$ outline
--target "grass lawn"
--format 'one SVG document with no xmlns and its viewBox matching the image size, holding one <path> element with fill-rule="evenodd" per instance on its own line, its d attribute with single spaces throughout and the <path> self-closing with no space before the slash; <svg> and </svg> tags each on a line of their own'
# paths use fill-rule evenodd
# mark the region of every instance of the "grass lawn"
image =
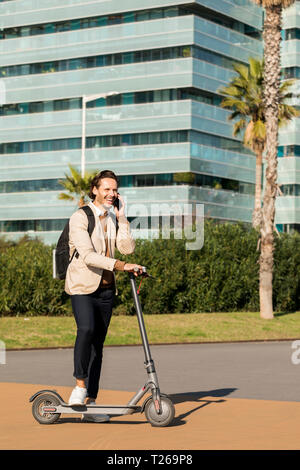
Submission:
<svg viewBox="0 0 300 470">
<path fill-rule="evenodd" d="M 258 313 L 238 313 L 210 313 L 147 315 L 144 316 L 149 342 L 153 344 L 158 343 L 182 343 L 224 341 L 273 340 L 288 339 L 300 339 L 300 312 L 285 314 L 275 314 L 275 318 L 271 320 L 261 320 Z M 38 316 L 36 317 L 0 317 L 0 340 L 5 342 L 6 349 L 56 347 L 74 347 L 76 328 L 73 317 L 54 317 Z M 129 345 L 141 343 L 136 316 L 113 316 L 106 341 L 106 345 Z"/>
</svg>

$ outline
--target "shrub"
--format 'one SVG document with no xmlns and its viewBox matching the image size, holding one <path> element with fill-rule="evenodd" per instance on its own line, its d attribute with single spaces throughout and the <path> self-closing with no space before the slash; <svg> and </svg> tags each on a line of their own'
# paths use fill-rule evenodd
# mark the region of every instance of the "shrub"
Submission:
<svg viewBox="0 0 300 470">
<path fill-rule="evenodd" d="M 274 308 L 278 311 L 285 312 L 289 312 L 298 310 L 300 305 L 300 236 L 297 232 L 291 235 L 283 234 L 278 239 L 277 237 L 275 245 L 274 262 L 273 295 Z"/>
<path fill-rule="evenodd" d="M 137 240 L 135 253 L 126 257 L 126 262 L 136 262 L 146 266 L 154 279 L 146 279 L 142 281 L 140 295 L 144 313 L 150 314 L 204 312 L 259 311 L 259 253 L 257 249 L 258 235 L 256 231 L 241 224 L 215 223 L 206 220 L 204 245 L 201 250 L 187 251 L 185 246 L 186 240 L 165 239 L 149 240 Z M 5 315 L 62 315 L 71 314 L 70 298 L 64 291 L 64 282 L 52 278 L 52 247 L 45 245 L 40 240 L 29 240 L 25 238 L 16 243 L 6 242 L 0 239 L 0 314 Z M 274 309 L 281 312 L 296 311 L 300 305 L 300 235 L 281 234 L 275 241 L 273 292 L 274 296 Z M 128 274 L 118 272 L 117 277 L 118 294 L 114 314 L 133 314 L 134 310 Z M 116 258 L 125 259 L 122 255 L 116 253 Z M 138 287 L 142 278 L 137 278 L 136 282 Z"/>
<path fill-rule="evenodd" d="M 1 285 L 0 298 L 0 313 L 6 315 L 57 315 L 66 314 L 70 309 L 67 300 L 67 296 L 64 292 L 63 285 L 60 281 L 52 278 L 52 248 L 37 240 L 29 240 L 25 238 L 14 246 L 11 246 L 0 252 L 0 281 Z"/>
<path fill-rule="evenodd" d="M 205 225 L 205 240 L 202 250 L 195 252 L 190 252 L 189 261 L 188 288 L 191 292 L 190 297 L 192 310 L 200 312 L 254 310 L 258 310 L 258 270 L 257 233 L 253 230 L 249 230 L 241 224 L 214 224 L 208 221 Z"/>
</svg>

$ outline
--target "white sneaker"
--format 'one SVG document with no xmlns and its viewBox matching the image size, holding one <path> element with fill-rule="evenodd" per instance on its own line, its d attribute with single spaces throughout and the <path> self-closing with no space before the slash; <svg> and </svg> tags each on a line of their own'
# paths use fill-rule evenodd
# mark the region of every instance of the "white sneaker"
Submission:
<svg viewBox="0 0 300 470">
<path fill-rule="evenodd" d="M 68 404 L 71 406 L 79 405 L 83 405 L 87 395 L 87 389 L 85 388 L 80 387 L 76 386 L 72 391 L 71 395 L 70 396 Z"/>
<path fill-rule="evenodd" d="M 109 415 L 103 414 L 93 414 L 83 413 L 81 417 L 81 420 L 84 421 L 100 423 L 101 422 L 108 422 L 110 419 Z M 89 405 L 96 405 L 96 403 L 95 401 L 91 401 L 90 403 L 89 401 Z"/>
</svg>

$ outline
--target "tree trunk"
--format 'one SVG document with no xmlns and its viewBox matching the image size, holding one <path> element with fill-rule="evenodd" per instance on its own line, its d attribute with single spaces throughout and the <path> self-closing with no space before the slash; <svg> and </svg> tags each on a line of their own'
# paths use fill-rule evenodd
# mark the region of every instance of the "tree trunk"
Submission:
<svg viewBox="0 0 300 470">
<path fill-rule="evenodd" d="M 277 157 L 278 135 L 278 112 L 280 77 L 280 52 L 281 30 L 281 22 L 282 6 L 280 5 L 266 7 L 264 30 L 264 57 L 265 61 L 264 78 L 264 95 L 266 130 L 266 175 L 263 203 L 261 228 L 260 233 L 261 237 L 260 270 L 260 314 L 261 318 L 269 319 L 273 318 L 273 301 L 272 296 L 274 233 L 275 207 L 277 188 L 276 184 L 277 180 Z"/>
<path fill-rule="evenodd" d="M 260 228 L 261 220 L 261 204 L 262 182 L 262 151 L 258 150 L 256 153 L 256 174 L 255 197 L 255 202 L 254 209 L 252 217 L 252 224 L 253 228 L 258 229 Z"/>
</svg>

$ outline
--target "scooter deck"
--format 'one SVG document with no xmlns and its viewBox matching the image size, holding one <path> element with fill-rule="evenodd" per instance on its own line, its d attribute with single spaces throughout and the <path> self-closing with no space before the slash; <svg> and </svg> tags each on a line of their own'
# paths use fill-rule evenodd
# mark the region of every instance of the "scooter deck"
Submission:
<svg viewBox="0 0 300 470">
<path fill-rule="evenodd" d="M 140 406 L 126 405 L 69 405 L 64 402 L 58 405 L 45 405 L 41 411 L 46 413 L 49 412 L 53 413 L 70 414 L 82 413 L 89 414 L 95 414 L 99 413 L 114 416 L 127 414 L 131 414 L 142 411 Z"/>
<path fill-rule="evenodd" d="M 36 393 L 30 397 L 29 401 L 32 402 L 39 396 L 43 394 L 50 394 L 54 396 L 58 399 L 59 403 L 55 404 L 44 405 L 41 410 L 42 412 L 47 413 L 74 414 L 81 413 L 90 414 L 94 414 L 98 412 L 102 414 L 107 414 L 113 416 L 128 414 L 132 414 L 141 411 L 141 407 L 137 405 L 133 405 L 125 404 L 127 405 L 93 404 L 70 405 L 63 400 L 56 390 L 42 390 Z"/>
</svg>

